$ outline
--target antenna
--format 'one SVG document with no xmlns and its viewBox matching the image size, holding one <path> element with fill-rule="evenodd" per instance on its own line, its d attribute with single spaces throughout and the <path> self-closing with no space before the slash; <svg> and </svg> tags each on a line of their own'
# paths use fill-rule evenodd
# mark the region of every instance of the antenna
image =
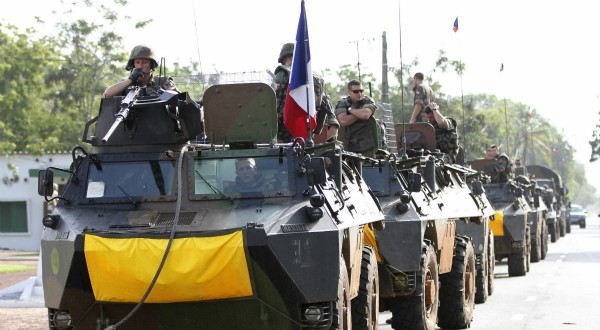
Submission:
<svg viewBox="0 0 600 330">
<path fill-rule="evenodd" d="M 400 71 L 400 81 L 401 101 L 402 127 L 403 127 L 402 136 L 402 152 L 401 159 L 404 160 L 408 159 L 406 144 L 406 125 L 404 107 L 404 86 L 403 71 L 402 48 L 402 44 L 401 21 L 401 11 L 400 0 L 398 0 L 398 7 L 399 37 Z"/>
</svg>

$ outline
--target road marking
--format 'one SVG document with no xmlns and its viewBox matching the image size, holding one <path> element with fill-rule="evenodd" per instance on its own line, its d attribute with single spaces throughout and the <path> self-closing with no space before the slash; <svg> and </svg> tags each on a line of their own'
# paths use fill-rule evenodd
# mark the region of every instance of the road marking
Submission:
<svg viewBox="0 0 600 330">
<path fill-rule="evenodd" d="M 530 296 L 526 298 L 527 303 L 528 302 L 532 302 L 536 300 L 537 298 L 537 296 Z"/>
<path fill-rule="evenodd" d="M 561 263 L 564 261 L 561 259 L 557 259 L 556 261 L 557 263 Z"/>
<path fill-rule="evenodd" d="M 511 317 L 511 321 L 519 321 L 523 320 L 525 315 L 523 314 L 515 314 Z"/>
</svg>

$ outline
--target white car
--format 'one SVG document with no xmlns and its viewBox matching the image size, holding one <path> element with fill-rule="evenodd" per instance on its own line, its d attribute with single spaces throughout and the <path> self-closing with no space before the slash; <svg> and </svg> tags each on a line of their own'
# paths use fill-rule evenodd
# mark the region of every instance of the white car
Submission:
<svg viewBox="0 0 600 330">
<path fill-rule="evenodd" d="M 579 224 L 580 228 L 585 228 L 586 226 L 586 222 L 587 210 L 580 205 L 576 204 L 571 204 L 570 212 L 569 217 L 569 221 L 573 224 Z"/>
</svg>

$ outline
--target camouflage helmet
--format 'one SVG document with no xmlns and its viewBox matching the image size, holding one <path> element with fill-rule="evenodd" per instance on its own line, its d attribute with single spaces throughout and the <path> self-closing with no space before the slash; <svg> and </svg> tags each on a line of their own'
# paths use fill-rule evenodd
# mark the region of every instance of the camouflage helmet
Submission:
<svg viewBox="0 0 600 330">
<path fill-rule="evenodd" d="M 278 60 L 279 63 L 284 64 L 284 62 L 283 61 L 286 56 L 293 56 L 294 48 L 294 43 L 285 43 L 282 47 Z"/>
<path fill-rule="evenodd" d="M 134 59 L 147 59 L 151 61 L 151 69 L 157 68 L 158 64 L 154 57 L 154 53 L 150 47 L 143 45 L 137 45 L 132 49 L 131 53 L 125 69 L 128 71 L 132 70 L 134 67 Z"/>
</svg>

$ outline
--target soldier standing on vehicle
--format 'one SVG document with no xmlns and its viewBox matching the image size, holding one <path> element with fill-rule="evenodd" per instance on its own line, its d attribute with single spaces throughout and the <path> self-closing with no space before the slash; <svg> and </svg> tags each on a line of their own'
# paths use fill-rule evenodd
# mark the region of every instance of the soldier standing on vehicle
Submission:
<svg viewBox="0 0 600 330">
<path fill-rule="evenodd" d="M 171 77 L 167 78 L 165 82 L 160 87 L 157 80 L 153 77 L 153 72 L 158 65 L 153 52 L 148 46 L 142 45 L 138 45 L 133 48 L 125 69 L 130 72 L 129 77 L 105 89 L 103 97 L 123 96 L 127 94 L 127 88 L 134 86 L 144 86 L 157 88 L 161 88 L 165 90 L 177 90 Z"/>
<path fill-rule="evenodd" d="M 337 104 L 335 110 L 335 115 L 344 131 L 344 145 L 347 150 L 352 152 L 361 153 L 366 156 L 373 157 L 377 148 L 376 134 L 377 124 L 373 116 L 377 108 L 374 102 L 370 97 L 363 95 L 364 91 L 359 81 L 355 80 L 351 80 L 347 86 L 347 92 L 348 96 L 341 99 Z"/>
<path fill-rule="evenodd" d="M 413 113 L 410 120 L 410 123 L 418 122 L 422 122 L 426 121 L 425 117 L 421 111 L 429 104 L 435 101 L 432 89 L 428 85 L 424 83 L 424 76 L 422 72 L 417 72 L 413 77 L 415 84 L 413 89 L 414 93 L 414 104 Z"/>
<path fill-rule="evenodd" d="M 283 111 L 287 94 L 291 70 L 291 66 L 293 61 L 294 43 L 287 43 L 282 46 L 278 60 L 280 64 L 275 70 L 276 96 L 278 123 L 277 141 L 282 142 L 290 142 L 293 138 L 285 126 L 283 119 Z M 337 135 L 337 131 L 340 126 L 332 112 L 328 95 L 325 92 L 325 83 L 323 77 L 317 73 L 313 73 L 314 90 L 317 113 L 317 125 L 314 131 L 315 134 L 319 134 L 325 125 L 327 128 L 327 140 L 335 139 Z"/>
<path fill-rule="evenodd" d="M 456 162 L 456 158 L 459 149 L 458 142 L 458 135 L 456 132 L 456 124 L 453 119 L 444 117 L 439 110 L 439 106 L 433 102 L 424 107 L 425 119 L 434 127 L 436 138 L 436 148 L 447 155 L 452 162 Z"/>
</svg>

